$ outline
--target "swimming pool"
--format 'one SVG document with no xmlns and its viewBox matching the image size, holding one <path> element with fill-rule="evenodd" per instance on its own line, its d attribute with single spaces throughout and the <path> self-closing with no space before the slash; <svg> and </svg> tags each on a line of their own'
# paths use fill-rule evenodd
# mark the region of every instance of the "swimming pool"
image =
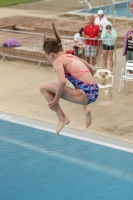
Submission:
<svg viewBox="0 0 133 200">
<path fill-rule="evenodd" d="M 118 18 L 132 18 L 133 16 L 133 15 L 130 11 L 130 2 L 126 3 L 128 2 L 119 2 L 121 3 L 111 4 L 110 5 L 108 4 L 104 5 L 92 8 L 93 9 L 87 9 L 77 10 L 69 12 L 67 13 L 70 14 L 75 14 L 87 16 L 87 15 L 94 14 L 94 15 L 97 14 L 97 13 L 99 9 L 103 10 L 105 15 L 108 17 L 113 17 L 111 16 Z"/>
<path fill-rule="evenodd" d="M 26 119 L 22 125 L 8 116 L 0 119 L 0 178 L 1 182 L 0 193 L 0 199 L 9 200 L 69 200 L 116 200 L 129 200 L 133 199 L 133 149 L 131 152 L 116 149 L 71 137 L 68 137 L 63 133 L 57 137 L 53 132 L 38 126 L 35 127 L 35 120 L 32 125 L 26 125 Z"/>
</svg>

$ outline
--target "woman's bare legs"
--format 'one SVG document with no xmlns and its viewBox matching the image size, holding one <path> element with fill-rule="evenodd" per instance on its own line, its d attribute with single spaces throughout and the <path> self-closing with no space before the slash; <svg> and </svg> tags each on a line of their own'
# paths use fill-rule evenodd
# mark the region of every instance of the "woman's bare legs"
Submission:
<svg viewBox="0 0 133 200">
<path fill-rule="evenodd" d="M 91 111 L 88 106 L 85 105 L 83 106 L 85 118 L 86 122 L 86 126 L 87 128 L 91 125 L 92 121 L 92 118 Z"/>
<path fill-rule="evenodd" d="M 114 64 L 113 57 L 114 50 L 109 50 L 109 54 L 110 66 L 110 71 L 113 72 L 113 68 Z"/>
<path fill-rule="evenodd" d="M 107 68 L 107 64 L 108 52 L 107 50 L 103 50 L 103 67 L 106 68 Z"/>
<path fill-rule="evenodd" d="M 61 98 L 62 98 L 68 101 L 75 103 L 84 105 L 87 105 L 87 98 L 86 94 L 81 90 L 77 90 L 66 86 L 63 93 Z M 58 85 L 54 83 L 47 83 L 45 82 L 41 84 L 40 89 L 41 92 L 47 101 L 48 102 L 52 101 L 54 99 L 55 95 Z M 59 134 L 59 133 L 64 126 L 70 122 L 70 121 L 64 113 L 58 103 L 57 110 L 55 112 L 58 118 L 58 124 L 56 129 L 56 133 Z M 85 125 L 88 127 L 92 120 L 89 116 L 90 108 L 88 111 L 87 106 L 84 108 L 85 116 L 86 116 L 86 120 L 88 125 Z"/>
</svg>

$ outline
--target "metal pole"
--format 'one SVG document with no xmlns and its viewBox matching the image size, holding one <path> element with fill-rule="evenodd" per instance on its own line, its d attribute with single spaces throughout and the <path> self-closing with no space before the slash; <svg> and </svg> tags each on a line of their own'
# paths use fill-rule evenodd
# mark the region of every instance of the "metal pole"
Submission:
<svg viewBox="0 0 133 200">
<path fill-rule="evenodd" d="M 87 7 L 87 8 L 91 9 L 92 7 L 90 1 L 91 0 L 86 0 L 84 1 Z"/>
<path fill-rule="evenodd" d="M 112 4 L 113 16 L 113 22 L 115 22 L 116 11 L 115 8 L 115 2 L 116 1 L 112 0 Z"/>
<path fill-rule="evenodd" d="M 101 0 L 100 1 L 100 8 L 101 6 Z"/>
<path fill-rule="evenodd" d="M 127 27 L 128 25 L 128 14 L 129 16 L 128 9 L 128 0 L 127 1 Z"/>
</svg>

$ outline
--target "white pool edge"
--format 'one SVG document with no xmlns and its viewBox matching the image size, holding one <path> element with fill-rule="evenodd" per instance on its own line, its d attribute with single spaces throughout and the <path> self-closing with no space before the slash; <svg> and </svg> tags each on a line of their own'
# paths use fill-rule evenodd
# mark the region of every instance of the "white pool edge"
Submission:
<svg viewBox="0 0 133 200">
<path fill-rule="evenodd" d="M 63 136 L 71 137 L 77 139 L 82 140 L 96 144 L 112 148 L 128 152 L 133 153 L 133 144 L 131 143 L 126 142 L 102 136 L 90 133 L 77 130 L 68 128 L 63 128 L 63 131 L 60 132 L 60 135 L 65 135 Z M 40 121 L 23 117 L 18 116 L 2 112 L 0 112 L 0 120 L 3 120 L 18 124 L 27 126 L 38 129 L 51 132 L 55 134 L 56 125 L 55 127 L 55 125 Z"/>
</svg>

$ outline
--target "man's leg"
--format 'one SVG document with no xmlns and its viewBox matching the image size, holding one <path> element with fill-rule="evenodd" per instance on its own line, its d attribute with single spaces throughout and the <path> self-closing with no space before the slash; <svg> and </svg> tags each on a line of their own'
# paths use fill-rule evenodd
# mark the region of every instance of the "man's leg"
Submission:
<svg viewBox="0 0 133 200">
<path fill-rule="evenodd" d="M 86 60 L 90 65 L 90 57 L 87 57 Z"/>
<path fill-rule="evenodd" d="M 92 66 L 95 66 L 96 57 L 92 57 Z"/>
<path fill-rule="evenodd" d="M 85 54 L 86 60 L 90 65 L 90 46 L 89 45 L 85 45 Z"/>
<path fill-rule="evenodd" d="M 92 65 L 95 66 L 96 62 L 96 56 L 97 46 L 91 46 L 91 53 L 92 61 Z"/>
</svg>

